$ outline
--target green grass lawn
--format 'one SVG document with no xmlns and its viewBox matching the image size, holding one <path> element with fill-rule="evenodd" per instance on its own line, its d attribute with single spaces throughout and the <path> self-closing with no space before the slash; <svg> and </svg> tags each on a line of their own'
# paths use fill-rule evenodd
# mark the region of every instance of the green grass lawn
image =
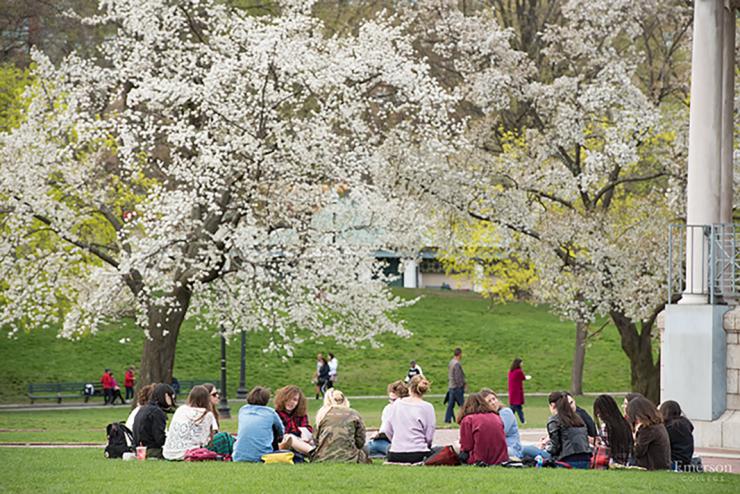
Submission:
<svg viewBox="0 0 740 494">
<path fill-rule="evenodd" d="M 108 423 L 125 420 L 130 410 L 127 406 L 76 410 L 17 412 L 0 412 L 0 443 L 17 442 L 96 442 L 105 443 L 105 427 Z M 359 399 L 351 401 L 351 406 L 360 413 L 368 428 L 378 428 L 380 424 L 380 414 L 387 401 L 378 399 Z M 519 428 L 544 428 L 549 413 L 544 397 L 533 397 L 525 407 L 526 425 Z M 237 433 L 236 415 L 243 402 L 233 400 L 230 404 L 232 411 L 232 419 L 222 421 L 222 430 Z M 445 408 L 441 399 L 431 399 L 436 411 L 438 428 L 458 426 L 443 424 Z M 578 397 L 578 404 L 591 413 L 593 397 Z M 309 416 L 312 422 L 319 407 L 319 401 L 311 400 L 309 410 Z"/>
<path fill-rule="evenodd" d="M 464 351 L 463 365 L 472 389 L 488 386 L 505 392 L 507 370 L 513 358 L 523 357 L 525 371 L 534 378 L 526 384 L 526 390 L 546 392 L 569 387 L 575 330 L 573 323 L 559 320 L 548 312 L 546 307 L 519 303 L 489 307 L 489 302 L 471 293 L 428 290 L 397 290 L 404 297 L 423 296 L 419 303 L 402 311 L 400 315 L 414 334 L 409 340 L 387 335 L 380 340 L 385 345 L 379 349 L 364 348 L 350 349 L 334 345 L 332 341 L 308 341 L 299 347 L 294 358 L 284 361 L 279 355 L 263 352 L 269 336 L 263 333 L 248 333 L 247 385 L 264 384 L 274 389 L 289 383 L 301 384 L 307 392 L 313 391 L 309 380 L 315 367 L 315 354 L 319 351 L 334 351 L 340 362 L 338 386 L 349 394 L 384 394 L 386 384 L 405 375 L 410 359 L 416 359 L 433 383 L 432 393 L 445 393 L 447 365 L 454 347 L 461 346 Z M 22 334 L 16 339 L 0 338 L 0 402 L 24 402 L 28 382 L 98 381 L 104 367 L 112 367 L 121 383 L 125 367 L 139 362 L 144 335 L 130 320 L 122 320 L 91 336 L 83 337 L 78 341 L 61 340 L 52 329 Z M 629 389 L 629 363 L 621 349 L 616 328 L 608 327 L 591 342 L 587 351 L 584 385 L 584 391 L 620 391 Z M 194 330 L 192 322 L 186 322 L 180 335 L 174 373 L 179 378 L 216 378 L 219 373 L 219 342 L 212 332 Z M 238 339 L 233 339 L 228 350 L 229 389 L 232 396 L 237 385 L 239 349 Z M 123 338 L 130 338 L 130 342 L 120 343 Z"/>
<path fill-rule="evenodd" d="M 451 493 L 460 492 L 476 492 L 518 493 L 539 492 L 572 494 L 578 492 L 598 493 L 602 492 L 691 493 L 701 492 L 736 493 L 740 490 L 740 476 L 729 474 L 679 474 L 668 472 L 535 470 L 514 470 L 497 467 L 484 468 L 470 467 L 407 467 L 378 465 L 331 465 L 327 464 L 277 465 L 218 463 L 187 463 L 156 461 L 136 462 L 104 459 L 102 451 L 94 449 L 1 449 L 0 462 L 3 466 L 0 476 L 0 492 L 9 493 L 32 492 L 76 492 L 92 493 L 125 491 L 138 493 L 257 492 L 273 493 L 294 492 L 390 493 L 427 492 Z"/>
</svg>

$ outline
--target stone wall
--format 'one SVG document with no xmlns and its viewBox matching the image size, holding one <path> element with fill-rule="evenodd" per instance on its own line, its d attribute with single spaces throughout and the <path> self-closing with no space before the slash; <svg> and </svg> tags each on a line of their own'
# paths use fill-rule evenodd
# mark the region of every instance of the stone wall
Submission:
<svg viewBox="0 0 740 494">
<path fill-rule="evenodd" d="M 740 308 L 736 308 L 725 314 L 724 321 L 724 326 L 727 336 L 727 409 L 730 410 L 740 411 Z"/>
</svg>

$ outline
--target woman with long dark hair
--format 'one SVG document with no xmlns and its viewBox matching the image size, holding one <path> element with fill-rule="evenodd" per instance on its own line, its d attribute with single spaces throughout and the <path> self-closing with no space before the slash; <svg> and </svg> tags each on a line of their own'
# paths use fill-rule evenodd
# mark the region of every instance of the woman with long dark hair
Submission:
<svg viewBox="0 0 740 494">
<path fill-rule="evenodd" d="M 661 414 L 669 437 L 671 450 L 671 461 L 675 470 L 682 470 L 691 463 L 694 451 L 693 424 L 683 414 L 680 405 L 675 401 L 669 400 L 662 403 L 659 408 Z"/>
<path fill-rule="evenodd" d="M 574 410 L 569 400 L 568 394 L 563 392 L 552 392 L 548 397 L 549 407 L 552 414 L 547 423 L 547 430 L 550 442 L 545 449 L 556 459 L 564 462 L 577 469 L 588 469 L 590 461 L 591 449 L 588 440 L 587 428 L 584 422 Z"/>
<path fill-rule="evenodd" d="M 523 382 L 526 380 L 531 379 L 531 376 L 525 375 L 522 369 L 523 360 L 519 358 L 515 358 L 512 363 L 508 375 L 508 394 L 510 409 L 517 414 L 521 423 L 524 424 L 526 423 L 523 411 L 524 399 L 524 389 Z"/>
<path fill-rule="evenodd" d="M 669 469 L 671 465 L 671 455 L 670 440 L 662 418 L 654 404 L 644 397 L 636 397 L 627 404 L 627 421 L 634 425 L 634 449 L 635 463 L 639 466 L 651 470 L 662 470 Z"/>
<path fill-rule="evenodd" d="M 458 421 L 460 428 L 460 459 L 469 464 L 477 464 L 482 463 L 488 465 L 500 464 L 508 461 L 509 456 L 503 422 L 496 410 L 481 394 L 475 393 L 468 396 L 459 412 Z"/>
<path fill-rule="evenodd" d="M 609 448 L 610 461 L 624 465 L 628 464 L 630 458 L 632 454 L 633 442 L 631 427 L 620 411 L 614 398 L 606 394 L 602 394 L 597 397 L 593 406 L 594 415 L 601 431 L 601 439 Z"/>
<path fill-rule="evenodd" d="M 324 356 L 320 356 L 319 359 L 318 377 L 317 378 L 318 383 L 318 387 L 322 396 L 325 394 L 330 382 L 330 368 L 329 364 L 327 360 Z"/>
</svg>

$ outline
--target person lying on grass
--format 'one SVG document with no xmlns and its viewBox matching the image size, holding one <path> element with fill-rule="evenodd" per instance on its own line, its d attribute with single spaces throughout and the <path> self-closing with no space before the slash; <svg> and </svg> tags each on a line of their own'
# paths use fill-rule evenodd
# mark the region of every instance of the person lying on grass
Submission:
<svg viewBox="0 0 740 494">
<path fill-rule="evenodd" d="M 187 450 L 204 447 L 208 445 L 213 436 L 213 425 L 216 419 L 210 409 L 210 394 L 205 386 L 199 385 L 193 387 L 187 399 L 187 404 L 178 407 L 173 416 L 167 433 L 163 451 L 164 458 L 168 460 L 183 460 Z"/>
</svg>

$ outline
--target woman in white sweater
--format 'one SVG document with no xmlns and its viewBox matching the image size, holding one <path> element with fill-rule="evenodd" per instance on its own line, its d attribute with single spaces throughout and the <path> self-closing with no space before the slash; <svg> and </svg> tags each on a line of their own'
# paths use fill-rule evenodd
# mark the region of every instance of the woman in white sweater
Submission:
<svg viewBox="0 0 740 494">
<path fill-rule="evenodd" d="M 183 460 L 186 452 L 191 449 L 204 447 L 210 442 L 214 425 L 216 420 L 211 410 L 210 399 L 210 394 L 207 388 L 199 385 L 192 388 L 187 400 L 187 404 L 177 408 L 170 423 L 163 449 L 163 457 L 168 460 Z"/>
</svg>

